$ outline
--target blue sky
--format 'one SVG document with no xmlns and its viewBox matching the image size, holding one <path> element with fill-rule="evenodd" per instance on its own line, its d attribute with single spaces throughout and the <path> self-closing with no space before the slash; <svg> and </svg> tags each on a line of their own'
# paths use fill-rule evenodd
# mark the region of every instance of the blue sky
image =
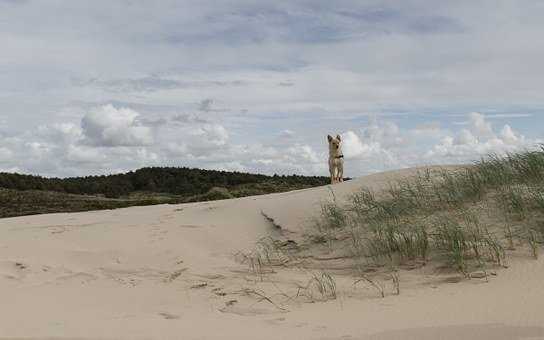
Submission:
<svg viewBox="0 0 544 340">
<path fill-rule="evenodd" d="M 543 140 L 544 100 L 542 89 L 544 51 L 543 28 L 544 3 L 540 1 L 440 1 L 361 1 L 147 1 L 70 1 L 0 0 L 0 170 L 59 176 L 113 173 L 151 165 L 187 166 L 268 173 L 327 174 L 327 133 L 343 135 L 347 176 L 358 176 L 376 171 L 420 165 L 469 162 L 489 152 L 507 152 L 536 147 Z"/>
</svg>

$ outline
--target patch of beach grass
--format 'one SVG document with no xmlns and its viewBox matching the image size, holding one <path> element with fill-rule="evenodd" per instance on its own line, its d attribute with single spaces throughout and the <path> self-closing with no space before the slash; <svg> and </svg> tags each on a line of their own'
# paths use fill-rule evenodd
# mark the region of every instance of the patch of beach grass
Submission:
<svg viewBox="0 0 544 340">
<path fill-rule="evenodd" d="M 492 154 L 471 166 L 466 166 L 453 170 L 427 170 L 418 172 L 415 176 L 391 183 L 385 191 L 374 192 L 367 188 L 362 188 L 350 197 L 347 205 L 341 206 L 335 201 L 323 203 L 316 225 L 317 234 L 328 240 L 338 239 L 335 235 L 345 233 L 350 235 L 349 242 L 353 255 L 390 268 L 412 261 L 426 262 L 430 260 L 444 263 L 466 275 L 476 268 L 483 270 L 488 266 L 503 265 L 507 249 L 513 249 L 515 242 L 527 245 L 533 257 L 537 258 L 539 248 L 544 239 L 544 149 L 500 156 Z"/>
</svg>

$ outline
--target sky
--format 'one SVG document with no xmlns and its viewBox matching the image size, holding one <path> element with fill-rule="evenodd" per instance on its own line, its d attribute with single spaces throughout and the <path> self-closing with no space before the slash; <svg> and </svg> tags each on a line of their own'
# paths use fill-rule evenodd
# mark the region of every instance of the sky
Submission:
<svg viewBox="0 0 544 340">
<path fill-rule="evenodd" d="M 375 172 L 422 165 L 472 162 L 490 153 L 504 153 L 536 148 L 544 141 L 544 65 L 544 20 L 544 2 L 537 0 L 513 1 L 418 1 L 290 0 L 260 1 L 238 0 L 158 1 L 120 0 L 116 1 L 0 0 L 0 171 L 63 177 L 117 173 L 148 166 L 182 166 L 274 174 L 328 175 L 327 134 L 342 135 L 346 176 L 355 177 Z"/>
</svg>

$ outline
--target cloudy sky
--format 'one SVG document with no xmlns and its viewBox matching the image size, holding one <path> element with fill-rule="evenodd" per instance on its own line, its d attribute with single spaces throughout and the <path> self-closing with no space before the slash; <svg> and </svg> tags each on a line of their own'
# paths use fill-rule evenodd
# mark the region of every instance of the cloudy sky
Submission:
<svg viewBox="0 0 544 340">
<path fill-rule="evenodd" d="M 67 176 L 115 173 L 145 166 L 183 166 L 268 173 L 327 174 L 327 133 L 343 135 L 347 176 L 356 176 L 388 169 L 427 164 L 468 162 L 491 152 L 504 152 L 533 148 L 544 140 L 544 38 L 544 2 L 539 0 L 511 1 L 448 1 L 252 0 L 138 1 L 0 0 L 0 170 L 55 176 Z"/>
</svg>

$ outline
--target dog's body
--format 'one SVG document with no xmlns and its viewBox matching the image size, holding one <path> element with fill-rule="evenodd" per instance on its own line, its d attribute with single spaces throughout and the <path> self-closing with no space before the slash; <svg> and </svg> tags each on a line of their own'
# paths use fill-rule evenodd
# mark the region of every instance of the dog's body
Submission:
<svg viewBox="0 0 544 340">
<path fill-rule="evenodd" d="M 344 162 L 343 155 L 341 149 L 341 138 L 339 134 L 334 138 L 328 134 L 327 138 L 329 143 L 329 170 L 331 178 L 331 184 L 337 183 L 343 181 L 343 168 Z"/>
</svg>

